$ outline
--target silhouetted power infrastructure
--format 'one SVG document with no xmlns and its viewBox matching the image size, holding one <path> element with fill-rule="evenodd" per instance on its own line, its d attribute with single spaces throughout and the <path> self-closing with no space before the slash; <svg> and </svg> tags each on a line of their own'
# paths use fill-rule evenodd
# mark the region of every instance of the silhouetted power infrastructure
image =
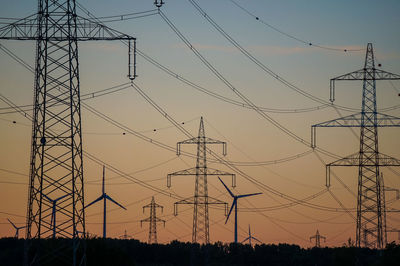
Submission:
<svg viewBox="0 0 400 266">
<path fill-rule="evenodd" d="M 19 227 L 14 224 L 11 220 L 7 218 L 8 222 L 13 226 L 16 231 L 14 237 L 14 238 L 18 238 L 19 236 L 19 230 L 24 228 L 27 226 L 21 226 Z"/>
<path fill-rule="evenodd" d="M 69 196 L 68 194 L 62 196 L 55 199 L 54 200 L 50 198 L 44 194 L 41 196 L 44 196 L 52 206 L 51 220 L 51 224 L 53 233 L 52 237 L 55 238 L 56 236 L 56 227 L 57 229 L 56 222 L 56 214 L 57 208 L 56 210 L 57 204 L 57 202 Z"/>
<path fill-rule="evenodd" d="M 7 40 L 36 41 L 36 58 L 35 67 L 32 133 L 30 164 L 30 176 L 28 194 L 27 223 L 26 238 L 45 238 L 54 236 L 54 229 L 57 236 L 67 238 L 78 238 L 85 235 L 84 188 L 81 119 L 80 86 L 78 47 L 78 41 L 100 41 L 123 40 L 129 43 L 129 51 L 128 78 L 135 79 L 135 55 L 131 61 L 132 54 L 131 49 L 135 50 L 135 38 L 112 29 L 93 20 L 76 15 L 76 0 L 38 0 L 38 13 L 13 22 L 0 28 L 0 39 Z M 46 204 L 43 194 L 52 199 L 67 195 L 58 205 L 60 210 L 57 217 L 62 223 L 53 228 L 52 216 L 53 208 L 52 204 Z M 78 263 L 73 256 L 73 264 Z M 77 250 L 74 246 L 74 255 Z"/>
<path fill-rule="evenodd" d="M 250 246 L 252 246 L 252 240 L 254 240 L 260 243 L 262 243 L 261 241 L 256 238 L 251 234 L 250 226 L 249 224 L 248 237 L 243 240 L 242 243 L 246 242 L 247 241 L 248 241 Z"/>
<path fill-rule="evenodd" d="M 220 181 L 226 189 L 230 195 L 233 199 L 233 201 L 225 223 L 226 224 L 228 220 L 233 209 L 234 207 L 235 209 L 235 220 L 234 227 L 235 225 L 234 236 L 234 243 L 238 243 L 237 234 L 237 221 L 238 223 L 237 214 L 237 209 L 238 199 L 251 196 L 262 194 L 263 193 L 255 193 L 239 195 L 234 195 L 231 191 L 219 177 L 218 177 Z"/>
<path fill-rule="evenodd" d="M 135 38 L 114 30 L 94 21 L 77 15 L 75 0 L 61 1 L 38 0 L 38 13 L 24 18 L 5 26 L 0 29 L 0 39 L 7 40 L 29 40 L 36 41 L 36 55 L 34 89 L 32 137 L 27 223 L 26 238 L 45 238 L 53 235 L 51 219 L 52 204 L 44 204 L 43 195 L 52 198 L 57 198 L 64 195 L 69 195 L 59 206 L 63 211 L 59 213 L 58 218 L 65 221 L 56 228 L 56 234 L 61 237 L 77 237 L 77 231 L 85 232 L 85 217 L 84 212 L 82 140 L 78 46 L 78 41 L 124 40 L 133 44 L 131 49 L 135 49 Z M 135 71 L 131 71 L 135 64 L 131 63 L 129 67 L 129 78 L 134 79 Z"/>
<path fill-rule="evenodd" d="M 363 81 L 362 100 L 361 112 L 344 117 L 317 124 L 312 126 L 312 147 L 315 148 L 316 130 L 317 127 L 360 127 L 360 147 L 359 152 L 348 156 L 326 165 L 326 184 L 329 189 L 330 183 L 330 167 L 335 166 L 358 166 L 358 184 L 357 207 L 356 232 L 356 246 L 360 247 L 362 242 L 365 247 L 376 248 L 384 248 L 387 241 L 386 236 L 385 212 L 386 214 L 384 199 L 385 188 L 380 177 L 380 167 L 385 166 L 400 166 L 400 160 L 381 153 L 379 152 L 378 139 L 378 127 L 400 127 L 400 118 L 380 113 L 377 112 L 376 89 L 376 80 L 400 80 L 400 75 L 399 75 L 376 69 L 372 44 L 368 42 L 364 67 L 360 70 L 348 73 L 330 80 L 330 99 L 332 103 L 335 99 L 335 81 L 350 80 L 358 80 Z"/>
<path fill-rule="evenodd" d="M 126 240 L 131 238 L 132 236 L 127 234 L 127 230 L 124 230 L 124 234 L 119 236 L 120 238 Z"/>
<path fill-rule="evenodd" d="M 155 202 L 154 196 L 153 196 L 151 201 L 152 202 L 147 205 L 143 206 L 143 213 L 147 207 L 148 208 L 150 209 L 150 215 L 148 218 L 141 220 L 141 227 L 144 221 L 145 222 L 149 222 L 149 230 L 148 243 L 150 244 L 154 244 L 158 243 L 157 238 L 157 223 L 159 222 L 163 222 L 165 228 L 165 220 L 163 220 L 157 217 L 157 214 L 156 209 L 160 207 L 162 212 L 164 207 L 156 203 Z"/>
<path fill-rule="evenodd" d="M 84 207 L 86 208 L 101 200 L 103 200 L 103 238 L 105 238 L 107 237 L 106 230 L 107 219 L 106 218 L 107 210 L 106 205 L 107 207 L 107 200 L 109 200 L 118 206 L 126 210 L 126 208 L 111 198 L 105 191 L 105 166 L 103 166 L 102 188 L 102 193 L 100 197 L 90 203 L 86 206 Z"/>
<path fill-rule="evenodd" d="M 315 235 L 311 236 L 310 239 L 310 243 L 311 241 L 311 240 L 315 238 L 315 244 L 314 246 L 318 248 L 320 248 L 321 247 L 320 242 L 321 239 L 323 239 L 325 243 L 326 239 L 326 237 L 321 235 L 320 236 L 319 230 L 317 230 Z"/>
<path fill-rule="evenodd" d="M 180 155 L 180 146 L 183 144 L 193 144 L 197 145 L 197 154 L 196 167 L 183 170 L 173 173 L 167 175 L 167 186 L 171 188 L 171 176 L 183 176 L 190 175 L 195 176 L 195 189 L 194 196 L 174 203 L 174 214 L 177 215 L 178 211 L 177 206 L 180 204 L 185 204 L 194 205 L 193 221 L 192 242 L 195 243 L 210 243 L 209 222 L 209 216 L 208 205 L 212 204 L 225 205 L 225 210 L 227 210 L 227 203 L 221 201 L 217 199 L 208 196 L 207 180 L 207 176 L 211 175 L 215 176 L 224 175 L 228 175 L 232 177 L 232 186 L 235 186 L 235 175 L 227 172 L 207 167 L 207 162 L 206 155 L 207 151 L 206 144 L 223 144 L 223 155 L 226 156 L 226 142 L 224 142 L 206 137 L 204 128 L 203 117 L 201 117 L 199 126 L 198 137 L 196 137 L 177 143 L 177 155 Z"/>
</svg>

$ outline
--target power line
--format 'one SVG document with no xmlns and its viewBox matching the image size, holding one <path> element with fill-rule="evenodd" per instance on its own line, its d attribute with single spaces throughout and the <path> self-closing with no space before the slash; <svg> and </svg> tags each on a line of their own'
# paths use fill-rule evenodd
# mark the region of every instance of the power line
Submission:
<svg viewBox="0 0 400 266">
<path fill-rule="evenodd" d="M 311 46 L 323 49 L 332 51 L 347 52 L 357 52 L 366 50 L 364 49 L 356 49 L 336 48 L 328 46 L 319 45 L 314 42 L 307 41 L 303 39 L 297 37 L 291 34 L 289 34 L 270 24 L 266 22 L 258 16 L 257 16 L 253 13 L 252 13 L 247 9 L 240 5 L 235 1 L 233 0 L 228 0 L 231 2 L 240 9 L 242 10 L 250 16 L 257 20 L 259 22 L 279 33 L 299 42 L 311 47 Z"/>
<path fill-rule="evenodd" d="M 204 57 L 176 27 L 160 9 L 159 13 L 163 19 L 168 25 L 187 46 L 214 75 L 219 79 L 239 97 L 263 118 L 290 137 L 303 144 L 310 147 L 311 143 L 305 140 L 294 133 L 282 125 L 274 119 L 261 110 L 251 101 L 245 96 L 235 87 Z M 339 158 L 340 157 L 332 153 L 321 148 L 317 148 L 320 152 L 335 158 Z"/>
</svg>

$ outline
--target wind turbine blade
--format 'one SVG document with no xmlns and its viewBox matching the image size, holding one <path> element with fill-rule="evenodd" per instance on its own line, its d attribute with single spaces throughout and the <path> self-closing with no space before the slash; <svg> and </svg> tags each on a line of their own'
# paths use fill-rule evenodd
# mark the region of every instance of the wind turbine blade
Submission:
<svg viewBox="0 0 400 266">
<path fill-rule="evenodd" d="M 237 200 L 238 199 L 234 198 L 232 205 L 229 212 L 226 220 L 225 223 L 226 224 L 229 219 L 231 213 L 235 205 L 236 203 L 237 205 Z"/>
<path fill-rule="evenodd" d="M 229 193 L 232 197 L 236 197 L 235 196 L 224 183 L 219 176 L 218 178 Z"/>
<path fill-rule="evenodd" d="M 7 219 L 15 229 L 17 229 L 16 225 L 12 222 L 11 223 L 11 219 L 10 221 L 7 217 Z"/>
<path fill-rule="evenodd" d="M 237 198 L 240 198 L 252 196 L 261 194 L 263 193 L 250 193 L 252 194 L 248 194 L 238 195 Z"/>
<path fill-rule="evenodd" d="M 263 243 L 261 241 L 256 238 L 252 236 L 251 238 L 259 242 L 259 243 Z"/>
<path fill-rule="evenodd" d="M 43 193 L 39 193 L 42 195 L 50 202 L 51 202 L 52 204 L 53 200 Z"/>
<path fill-rule="evenodd" d="M 103 172 L 102 187 L 102 194 L 105 194 L 105 165 L 103 165 Z"/>
<path fill-rule="evenodd" d="M 250 237 L 248 237 L 241 242 L 242 243 L 243 243 L 250 239 Z"/>
<path fill-rule="evenodd" d="M 103 199 L 104 197 L 104 195 L 101 195 L 101 196 L 89 204 L 84 207 L 86 208 Z"/>
<path fill-rule="evenodd" d="M 66 197 L 70 195 L 70 193 L 67 194 L 62 196 L 54 200 L 54 202 L 57 202 L 58 200 L 62 200 L 61 199 Z"/>
<path fill-rule="evenodd" d="M 105 195 L 105 198 L 111 201 L 115 204 L 126 210 L 128 210 L 126 208 L 117 202 L 107 195 Z"/>
</svg>

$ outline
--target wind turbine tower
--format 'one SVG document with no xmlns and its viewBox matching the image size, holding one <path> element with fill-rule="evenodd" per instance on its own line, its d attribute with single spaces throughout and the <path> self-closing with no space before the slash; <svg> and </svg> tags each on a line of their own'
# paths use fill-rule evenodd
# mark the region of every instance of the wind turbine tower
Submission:
<svg viewBox="0 0 400 266">
<path fill-rule="evenodd" d="M 232 186 L 235 187 L 235 175 L 230 173 L 207 167 L 207 162 L 206 155 L 207 151 L 206 144 L 223 144 L 223 155 L 226 156 L 226 143 L 221 141 L 212 139 L 205 136 L 203 117 L 201 117 L 199 126 L 198 137 L 196 137 L 183 141 L 177 143 L 177 155 L 180 155 L 180 146 L 183 144 L 193 144 L 197 145 L 197 154 L 196 167 L 183 170 L 173 173 L 167 175 L 167 186 L 171 188 L 171 176 L 183 176 L 190 175 L 195 176 L 195 189 L 194 196 L 174 203 L 174 214 L 177 215 L 177 206 L 180 204 L 194 205 L 192 240 L 193 243 L 202 243 L 207 244 L 210 242 L 209 223 L 209 215 L 208 206 L 211 204 L 225 205 L 225 211 L 227 208 L 227 203 L 221 201 L 215 198 L 209 197 L 208 193 L 207 176 L 212 175 L 227 175 L 232 176 Z"/>
<path fill-rule="evenodd" d="M 102 189 L 102 194 L 100 197 L 93 201 L 84 208 L 86 208 L 101 200 L 103 200 L 103 237 L 105 240 L 106 236 L 106 215 L 107 211 L 106 204 L 107 200 L 109 200 L 118 206 L 126 210 L 126 208 L 111 198 L 105 191 L 105 166 L 103 166 L 103 170 Z"/>
<path fill-rule="evenodd" d="M 221 182 L 226 189 L 229 193 L 233 199 L 232 205 L 229 212 L 226 220 L 225 223 L 226 224 L 228 220 L 233 209 L 234 207 L 235 209 L 235 218 L 234 243 L 238 243 L 237 240 L 237 203 L 239 198 L 242 198 L 256 195 L 263 194 L 261 193 L 255 193 L 239 195 L 234 195 L 219 177 L 218 177 Z"/>
<path fill-rule="evenodd" d="M 17 227 L 12 221 L 7 218 L 7 219 L 11 225 L 15 228 L 16 232 L 14 236 L 14 238 L 18 238 L 19 236 L 19 230 L 25 228 L 26 226 Z"/>
<path fill-rule="evenodd" d="M 321 247 L 320 244 L 320 240 L 323 239 L 325 243 L 326 239 L 327 238 L 321 235 L 320 234 L 318 230 L 317 230 L 315 235 L 311 236 L 310 239 L 310 243 L 312 239 L 315 238 L 315 247 L 319 248 Z"/>
<path fill-rule="evenodd" d="M 247 241 L 249 241 L 249 245 L 252 246 L 252 242 L 251 241 L 252 239 L 259 242 L 259 243 L 263 243 L 262 242 L 253 236 L 252 236 L 250 228 L 250 224 L 249 226 L 249 230 L 248 233 L 249 233 L 247 238 L 246 238 L 241 242 L 243 243 Z"/>
<path fill-rule="evenodd" d="M 148 208 L 150 209 L 150 215 L 148 218 L 141 220 L 141 227 L 143 222 L 149 222 L 149 232 L 148 243 L 150 244 L 154 244 L 158 243 L 157 238 L 157 223 L 159 222 L 163 222 L 165 228 L 165 220 L 163 220 L 157 217 L 156 209 L 160 207 L 162 212 L 164 207 L 160 205 L 155 203 L 155 201 L 154 196 L 153 196 L 150 204 L 143 206 L 143 213 L 147 207 Z"/>
<path fill-rule="evenodd" d="M 51 218 L 51 222 L 52 232 L 53 230 L 52 238 L 55 238 L 56 236 L 56 227 L 57 229 L 56 222 L 56 208 L 57 202 L 64 198 L 65 198 L 70 195 L 68 194 L 64 195 L 53 200 L 49 197 L 44 194 L 42 195 L 50 202 L 52 206 Z M 61 231 L 59 230 L 58 230 L 59 232 Z"/>
<path fill-rule="evenodd" d="M 316 127 L 356 127 L 360 128 L 360 144 L 358 152 L 333 162 L 326 165 L 326 185 L 329 189 L 330 183 L 330 167 L 335 166 L 358 166 L 358 172 L 357 217 L 356 222 L 356 246 L 360 247 L 363 242 L 365 247 L 381 249 L 385 247 L 387 241 L 386 236 L 385 213 L 390 211 L 385 209 L 385 204 L 382 195 L 385 190 L 383 183 L 380 178 L 380 167 L 393 166 L 400 166 L 400 160 L 379 152 L 378 137 L 378 127 L 400 127 L 400 118 L 378 112 L 376 97 L 376 81 L 381 80 L 400 80 L 400 75 L 391 73 L 375 68 L 375 59 L 372 44 L 368 43 L 366 53 L 364 66 L 362 69 L 339 76 L 330 80 L 330 100 L 332 104 L 335 99 L 335 81 L 348 81 L 352 80 L 363 81 L 361 112 L 336 119 L 313 125 L 311 129 L 311 145 L 314 149 L 316 145 Z"/>
</svg>

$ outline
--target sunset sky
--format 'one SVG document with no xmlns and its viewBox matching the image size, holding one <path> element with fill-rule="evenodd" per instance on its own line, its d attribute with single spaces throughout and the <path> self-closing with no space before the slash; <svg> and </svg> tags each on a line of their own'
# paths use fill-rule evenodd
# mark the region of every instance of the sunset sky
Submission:
<svg viewBox="0 0 400 266">
<path fill-rule="evenodd" d="M 161 10 L 198 51 L 239 91 L 258 106 L 267 108 L 266 114 L 304 141 L 295 140 L 253 110 L 218 99 L 193 88 L 152 65 L 141 56 L 137 58 L 137 78 L 134 82 L 167 113 L 193 135 L 197 135 L 200 117 L 204 118 L 205 136 L 227 142 L 228 152 L 226 159 L 237 164 L 239 169 L 265 186 L 256 185 L 246 177 L 237 175 L 237 187 L 233 190 L 238 194 L 262 192 L 259 196 L 239 200 L 239 241 L 246 239 L 249 224 L 253 235 L 265 243 L 292 243 L 307 247 L 312 246 L 308 239 L 318 230 L 327 239 L 326 246 L 340 246 L 350 237 L 355 240 L 355 222 L 347 212 L 323 211 L 301 205 L 275 210 L 269 208 L 291 202 L 268 192 L 265 185 L 299 200 L 325 190 L 325 164 L 336 160 L 309 148 L 311 125 L 354 113 L 342 109 L 361 109 L 362 81 L 337 82 L 335 108 L 325 106 L 294 91 L 261 69 L 224 38 L 187 0 L 166 0 Z M 400 74 L 400 0 L 381 1 L 363 0 L 348 1 L 208 0 L 196 0 L 202 9 L 233 39 L 259 61 L 282 78 L 306 92 L 325 101 L 329 102 L 329 80 L 334 77 L 363 68 L 366 44 L 373 43 L 376 60 L 384 71 Z M 166 185 L 167 174 L 195 166 L 195 159 L 167 150 L 133 135 L 82 109 L 83 149 L 123 172 L 163 190 L 173 192 L 185 198 L 193 196 L 195 176 L 173 177 L 170 190 Z M 141 210 L 154 196 L 157 203 L 165 207 L 159 217 L 166 220 L 166 226 L 158 225 L 158 240 L 164 244 L 174 240 L 191 241 L 193 212 L 191 206 L 180 206 L 178 217 L 173 216 L 173 198 L 152 191 L 107 169 L 106 174 L 106 192 L 126 208 L 127 212 L 109 204 L 107 236 L 116 238 L 126 233 L 144 242 L 148 240 L 148 224 L 140 225 L 140 220 L 150 216 Z M 0 237 L 13 236 L 15 232 L 7 218 L 20 226 L 24 226 L 27 206 L 29 163 L 32 123 L 22 115 L 12 112 L 4 102 L 0 102 Z M 139 50 L 178 75 L 210 91 L 239 102 L 244 103 L 202 63 L 171 29 L 158 13 L 150 16 L 106 22 L 109 27 L 136 37 Z M 136 132 L 174 148 L 177 142 L 188 139 L 132 88 L 86 100 L 85 103 Z M 107 42 L 100 41 L 79 43 L 81 95 L 127 83 L 128 48 L 119 41 Z M 34 75 L 0 49 L 0 93 L 17 105 L 32 105 Z M 318 128 L 317 146 L 342 157 L 355 153 L 359 148 L 359 129 L 337 128 Z M 115 20 L 109 17 L 154 9 L 153 0 L 117 1 L 85 0 L 78 2 L 101 20 Z M 333 168 L 338 179 L 332 177 L 330 192 L 349 209 L 356 208 L 357 168 Z M 377 109 L 388 109 L 384 113 L 400 117 L 400 108 L 390 108 L 400 104 L 400 81 L 379 81 L 377 85 Z M 233 242 L 233 218 L 226 224 L 223 210 L 212 208 L 210 212 L 210 241 Z M 100 197 L 102 166 L 84 157 L 85 203 Z M 37 1 L 0 0 L 0 18 L 21 18 L 36 13 Z M 379 151 L 400 159 L 400 128 L 379 128 Z M 33 67 L 35 60 L 35 43 L 30 41 L 0 41 L 0 45 L 9 49 Z M 86 209 L 87 230 L 94 235 L 102 235 L 102 205 L 98 204 Z M 208 180 L 209 195 L 231 204 L 232 200 L 216 177 L 210 176 Z M 387 187 L 400 189 L 400 169 L 382 169 Z M 330 193 L 326 192 L 309 202 L 318 205 L 341 209 Z M 388 213 L 387 222 L 390 227 L 400 227 L 400 214 Z M 395 201 L 395 192 L 387 192 L 388 208 L 400 208 L 400 201 Z M 227 167 L 210 161 L 208 166 L 230 172 Z M 195 146 L 185 145 L 182 150 L 195 154 Z M 400 241 L 396 233 L 389 233 L 388 241 Z M 219 155 L 223 148 L 209 145 Z M 233 3 L 238 4 L 258 18 L 253 17 Z M 222 177 L 227 185 L 231 183 L 229 177 Z M 87 16 L 80 8 L 78 15 Z"/>
</svg>

